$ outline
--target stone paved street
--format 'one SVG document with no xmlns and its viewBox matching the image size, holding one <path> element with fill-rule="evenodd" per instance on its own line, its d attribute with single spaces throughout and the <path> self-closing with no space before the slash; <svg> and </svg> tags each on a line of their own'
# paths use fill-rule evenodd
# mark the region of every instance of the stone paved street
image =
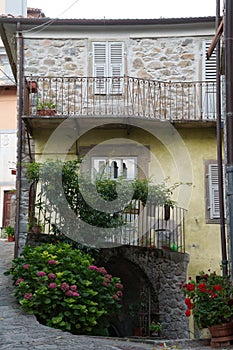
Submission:
<svg viewBox="0 0 233 350">
<path fill-rule="evenodd" d="M 147 349 L 151 350 L 178 349 L 211 350 L 211 346 L 206 346 L 203 342 L 199 341 L 181 340 L 173 341 L 159 340 L 159 341 L 139 339 L 114 339 L 98 337 L 82 336 L 73 335 L 69 333 L 43 326 L 37 322 L 36 318 L 21 311 L 12 294 L 13 290 L 11 278 L 8 276 L 4 276 L 4 272 L 11 266 L 11 261 L 13 257 L 14 243 L 9 243 L 0 239 L 0 350 L 57 350 L 59 349 L 74 350 L 78 349 L 83 350 L 89 350 L 93 349 L 100 350 L 142 350 Z M 223 350 L 233 349 L 233 346 L 217 348 Z"/>
</svg>

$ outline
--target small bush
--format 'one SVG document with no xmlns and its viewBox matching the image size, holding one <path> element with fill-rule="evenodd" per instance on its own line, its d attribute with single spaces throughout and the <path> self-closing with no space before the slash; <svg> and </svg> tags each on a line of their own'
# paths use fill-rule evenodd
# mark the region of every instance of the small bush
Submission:
<svg viewBox="0 0 233 350">
<path fill-rule="evenodd" d="M 75 334 L 107 335 L 108 323 L 108 317 L 117 313 L 121 306 L 120 302 L 122 295 L 122 289 L 123 287 L 119 278 L 110 276 L 104 267 L 98 267 L 93 264 L 93 259 L 88 255 L 83 253 L 77 249 L 73 249 L 69 244 L 59 243 L 55 245 L 46 244 L 33 248 L 26 246 L 21 256 L 13 261 L 13 267 L 4 274 L 12 275 L 15 288 L 14 293 L 22 308 L 31 314 L 35 314 L 42 323 L 48 326 L 71 332 Z"/>
</svg>

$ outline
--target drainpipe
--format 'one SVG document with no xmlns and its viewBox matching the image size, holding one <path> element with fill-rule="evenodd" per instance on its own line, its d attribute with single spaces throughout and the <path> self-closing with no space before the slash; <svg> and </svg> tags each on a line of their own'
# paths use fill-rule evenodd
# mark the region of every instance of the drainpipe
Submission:
<svg viewBox="0 0 233 350">
<path fill-rule="evenodd" d="M 222 262 L 222 274 L 227 276 L 228 272 L 228 268 L 227 253 L 226 244 L 225 221 L 224 198 L 223 182 L 224 180 L 223 175 L 223 171 L 222 140 L 221 115 L 221 81 L 220 70 L 221 48 L 221 43 L 219 38 L 216 47 L 216 109 L 217 119 L 216 123 L 217 145 L 217 151 L 218 173 L 218 180 L 219 196 L 220 218 L 220 230 L 221 240 Z M 216 30 L 218 29 L 221 21 L 220 14 L 220 0 L 216 0 Z"/>
<path fill-rule="evenodd" d="M 23 103 L 23 38 L 19 21 L 17 24 L 17 43 L 18 55 L 19 59 L 18 62 L 18 78 L 17 76 L 18 82 L 18 118 L 17 125 L 18 129 L 17 142 L 17 156 L 16 189 L 16 212 L 15 235 L 15 250 L 14 254 L 16 258 L 18 255 L 19 243 L 20 221 L 20 215 L 21 209 L 20 211 L 21 197 L 21 187 L 22 165 L 22 132 L 23 134 L 22 125 Z"/>
<path fill-rule="evenodd" d="M 232 44 L 233 36 L 233 4 L 232 0 L 225 0 L 225 19 L 224 23 L 225 33 L 224 39 L 225 43 L 225 72 L 226 94 L 226 146 L 227 164 L 226 168 L 227 176 L 227 187 L 228 204 L 229 226 L 230 245 L 231 267 L 231 275 L 233 278 L 233 68 L 232 64 L 233 50 L 233 42 Z"/>
</svg>

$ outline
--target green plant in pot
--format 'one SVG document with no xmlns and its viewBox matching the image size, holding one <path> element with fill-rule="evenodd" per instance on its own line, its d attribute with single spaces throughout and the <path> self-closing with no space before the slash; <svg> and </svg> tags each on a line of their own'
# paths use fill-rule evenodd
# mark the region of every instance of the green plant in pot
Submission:
<svg viewBox="0 0 233 350">
<path fill-rule="evenodd" d="M 152 321 L 149 327 L 150 334 L 153 336 L 159 336 L 162 330 L 162 324 L 158 322 L 154 321 Z"/>
<path fill-rule="evenodd" d="M 9 243 L 10 242 L 14 241 L 15 233 L 14 227 L 10 225 L 9 225 L 5 227 L 4 230 L 8 238 Z"/>
<path fill-rule="evenodd" d="M 56 106 L 53 100 L 46 100 L 40 101 L 42 100 L 37 100 L 37 104 L 36 107 L 38 115 L 43 116 L 54 116 L 56 112 Z"/>
</svg>

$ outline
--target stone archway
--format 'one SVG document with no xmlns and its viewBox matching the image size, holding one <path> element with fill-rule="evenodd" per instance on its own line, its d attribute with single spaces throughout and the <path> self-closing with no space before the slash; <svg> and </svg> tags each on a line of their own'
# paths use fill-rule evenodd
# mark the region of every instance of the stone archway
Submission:
<svg viewBox="0 0 233 350">
<path fill-rule="evenodd" d="M 162 323 L 163 328 L 162 335 L 168 339 L 189 338 L 189 323 L 185 313 L 185 307 L 183 295 L 179 287 L 182 280 L 186 280 L 187 268 L 189 260 L 188 254 L 184 253 L 172 252 L 159 249 L 149 249 L 144 247 L 132 246 L 122 246 L 111 248 L 103 248 L 95 262 L 100 266 L 105 266 L 110 274 L 120 277 L 124 286 L 124 294 L 123 305 L 121 313 L 117 319 L 113 317 L 112 322 L 116 335 L 123 336 L 128 336 L 133 335 L 133 327 L 149 325 L 150 320 L 156 320 Z M 130 311 L 130 305 L 135 305 L 137 322 L 135 324 Z M 144 309 L 140 307 L 142 303 L 141 294 L 143 288 L 147 306 Z M 144 312 L 144 323 L 139 320 Z"/>
</svg>

